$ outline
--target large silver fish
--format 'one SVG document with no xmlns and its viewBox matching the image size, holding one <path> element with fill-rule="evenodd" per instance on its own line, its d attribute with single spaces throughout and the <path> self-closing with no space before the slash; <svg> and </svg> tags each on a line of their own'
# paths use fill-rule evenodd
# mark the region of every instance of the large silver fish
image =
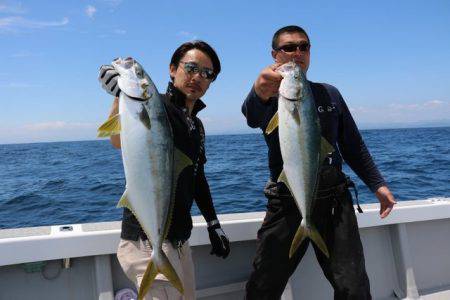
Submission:
<svg viewBox="0 0 450 300">
<path fill-rule="evenodd" d="M 278 111 L 269 123 L 265 133 L 270 134 L 278 126 L 280 148 L 283 160 L 283 170 L 278 180 L 286 184 L 294 198 L 303 218 L 292 242 L 289 257 L 293 255 L 305 238 L 310 238 L 328 258 L 329 254 L 325 243 L 313 223 L 312 216 L 316 189 L 318 184 L 318 176 L 320 168 L 327 154 L 335 150 L 321 135 L 321 129 L 311 88 L 301 68 L 292 61 L 281 66 L 277 70 L 283 77 L 279 88 Z"/>
<path fill-rule="evenodd" d="M 173 136 L 163 101 L 154 84 L 141 65 L 131 58 L 124 59 L 118 58 L 112 62 L 112 66 L 119 74 L 118 82 L 121 92 L 119 98 L 119 114 L 111 118 L 99 128 L 99 136 L 107 136 L 120 133 L 122 157 L 126 181 L 126 189 L 118 205 L 129 208 L 134 214 L 148 237 L 153 249 L 148 266 L 141 283 L 138 299 L 142 299 L 148 291 L 157 274 L 161 273 L 183 294 L 183 285 L 176 272 L 162 249 L 162 244 L 167 235 L 170 224 L 178 175 L 184 168 L 192 163 L 189 158 L 176 149 L 173 142 Z"/>
</svg>

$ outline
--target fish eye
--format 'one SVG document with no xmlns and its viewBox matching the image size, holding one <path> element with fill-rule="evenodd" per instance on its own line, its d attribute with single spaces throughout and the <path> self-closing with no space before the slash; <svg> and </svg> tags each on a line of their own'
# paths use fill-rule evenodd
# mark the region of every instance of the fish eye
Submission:
<svg viewBox="0 0 450 300">
<path fill-rule="evenodd" d="M 135 70 L 136 76 L 140 78 L 144 77 L 143 76 L 143 71 L 141 67 L 136 67 Z"/>
</svg>

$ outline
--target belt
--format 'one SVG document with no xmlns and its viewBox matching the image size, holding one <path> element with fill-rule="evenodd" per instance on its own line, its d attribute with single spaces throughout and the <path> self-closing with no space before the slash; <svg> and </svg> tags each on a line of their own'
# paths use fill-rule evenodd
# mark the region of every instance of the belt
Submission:
<svg viewBox="0 0 450 300">
<path fill-rule="evenodd" d="M 339 184 L 325 188 L 319 188 L 316 192 L 316 199 L 328 198 L 334 196 L 342 194 L 349 188 L 353 189 L 355 196 L 357 205 L 357 209 L 359 213 L 363 213 L 363 211 L 359 204 L 358 193 L 356 186 L 349 176 L 345 176 L 343 182 Z M 283 199 L 284 198 L 293 199 L 292 195 L 288 189 L 284 184 L 274 182 L 270 179 L 269 179 L 264 189 L 264 194 L 268 199 L 277 198 Z"/>
<path fill-rule="evenodd" d="M 354 192 L 357 206 L 357 209 L 359 213 L 363 213 L 363 211 L 359 203 L 358 192 L 355 183 L 351 180 L 349 176 L 345 176 L 345 178 L 344 182 L 332 187 L 324 189 L 318 189 L 316 193 L 316 199 L 327 198 L 334 195 L 344 193 L 347 189 L 352 188 Z"/>
</svg>

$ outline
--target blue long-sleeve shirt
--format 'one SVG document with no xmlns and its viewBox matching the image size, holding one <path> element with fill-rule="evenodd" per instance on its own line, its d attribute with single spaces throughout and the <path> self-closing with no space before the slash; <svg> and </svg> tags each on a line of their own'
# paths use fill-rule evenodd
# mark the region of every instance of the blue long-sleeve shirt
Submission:
<svg viewBox="0 0 450 300">
<path fill-rule="evenodd" d="M 363 140 L 356 125 L 344 100 L 339 92 L 335 87 L 328 84 L 309 82 L 312 90 L 319 117 L 321 128 L 321 133 L 324 138 L 338 150 L 333 153 L 331 164 L 342 170 L 342 158 L 351 168 L 374 193 L 381 186 L 385 185 L 385 181 L 378 170 Z M 283 168 L 283 162 L 279 142 L 278 129 L 269 135 L 265 135 L 265 130 L 269 122 L 278 109 L 278 102 L 276 98 L 272 98 L 265 102 L 261 100 L 252 88 L 249 94 L 242 105 L 242 112 L 246 117 L 248 125 L 253 128 L 261 128 L 268 146 L 268 153 L 270 174 L 273 181 L 276 181 Z"/>
</svg>

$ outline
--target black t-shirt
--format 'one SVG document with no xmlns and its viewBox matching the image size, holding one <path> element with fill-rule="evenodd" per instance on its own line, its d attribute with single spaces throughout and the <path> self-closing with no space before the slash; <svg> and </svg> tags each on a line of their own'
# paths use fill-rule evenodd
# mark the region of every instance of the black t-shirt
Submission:
<svg viewBox="0 0 450 300">
<path fill-rule="evenodd" d="M 199 98 L 195 103 L 191 116 L 188 115 L 185 105 L 185 95 L 169 83 L 165 99 L 165 106 L 172 129 L 174 141 L 174 146 L 186 155 L 192 160 L 193 165 L 188 167 L 183 170 L 178 179 L 174 206 L 172 214 L 171 224 L 168 232 L 167 239 L 173 242 L 182 241 L 186 241 L 190 236 L 193 225 L 190 213 L 194 198 L 206 222 L 217 218 L 213 205 L 209 187 L 204 172 L 204 164 L 206 163 L 205 146 L 205 134 L 202 122 L 197 116 L 198 112 L 206 106 Z M 137 240 L 139 236 L 143 239 L 147 238 L 141 227 L 131 211 L 125 208 L 123 213 L 121 238 L 131 240 Z"/>
</svg>

